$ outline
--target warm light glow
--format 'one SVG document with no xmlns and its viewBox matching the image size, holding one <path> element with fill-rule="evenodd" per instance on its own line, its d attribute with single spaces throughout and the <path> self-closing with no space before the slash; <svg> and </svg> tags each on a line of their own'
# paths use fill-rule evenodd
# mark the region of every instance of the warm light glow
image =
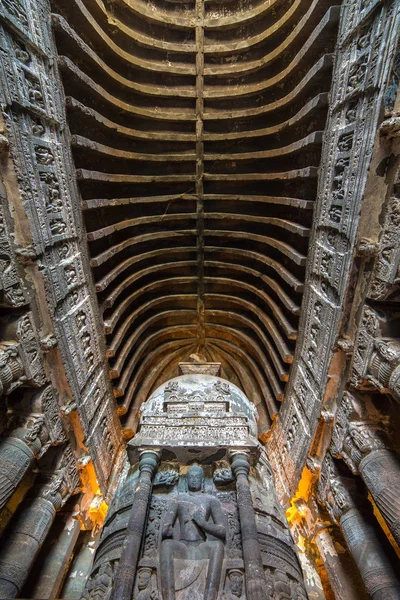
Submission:
<svg viewBox="0 0 400 600">
<path fill-rule="evenodd" d="M 305 467 L 302 472 L 302 476 L 299 482 L 297 490 L 291 501 L 290 505 L 286 512 L 286 514 L 290 527 L 294 526 L 301 519 L 305 518 L 307 514 L 307 503 L 311 493 L 311 488 L 313 481 L 313 476 L 310 470 Z"/>
</svg>

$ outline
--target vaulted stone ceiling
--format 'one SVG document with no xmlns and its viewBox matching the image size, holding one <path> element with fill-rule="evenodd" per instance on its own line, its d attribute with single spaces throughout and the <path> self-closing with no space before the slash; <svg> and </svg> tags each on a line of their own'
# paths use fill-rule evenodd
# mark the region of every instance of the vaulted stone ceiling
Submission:
<svg viewBox="0 0 400 600">
<path fill-rule="evenodd" d="M 196 351 L 223 364 L 223 375 L 240 386 L 259 408 L 261 430 L 267 430 L 282 401 L 295 347 L 327 105 L 339 13 L 338 0 L 302 0 L 226 1 L 55 0 L 53 22 L 65 92 L 77 176 L 80 186 L 93 274 L 103 318 L 114 390 L 126 428 L 133 427 L 140 405 L 154 386 L 175 374 L 177 363 Z"/>
</svg>

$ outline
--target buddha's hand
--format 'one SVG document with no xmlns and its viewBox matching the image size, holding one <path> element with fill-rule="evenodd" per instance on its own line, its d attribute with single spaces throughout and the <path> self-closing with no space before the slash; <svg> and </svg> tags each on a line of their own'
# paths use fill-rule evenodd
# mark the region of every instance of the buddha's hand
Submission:
<svg viewBox="0 0 400 600">
<path fill-rule="evenodd" d="M 193 521 L 201 528 L 205 528 L 203 527 L 207 524 L 206 523 L 203 513 L 200 511 L 196 511 L 193 516 Z"/>
<path fill-rule="evenodd" d="M 166 539 L 174 537 L 173 536 L 173 529 L 171 524 L 169 523 L 170 524 L 165 524 L 162 529 L 162 539 Z"/>
</svg>

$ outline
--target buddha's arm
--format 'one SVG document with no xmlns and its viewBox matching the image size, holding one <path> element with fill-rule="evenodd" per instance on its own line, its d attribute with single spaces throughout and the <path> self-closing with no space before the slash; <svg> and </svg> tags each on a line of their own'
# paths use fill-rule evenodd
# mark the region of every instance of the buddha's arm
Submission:
<svg viewBox="0 0 400 600">
<path fill-rule="evenodd" d="M 173 527 L 175 523 L 177 516 L 178 506 L 176 501 L 172 500 L 163 518 L 162 526 L 161 531 L 161 539 L 172 538 L 173 536 Z"/>
<path fill-rule="evenodd" d="M 205 520 L 200 514 L 196 514 L 194 517 L 195 522 L 207 533 L 221 540 L 221 541 L 225 541 L 226 537 L 226 532 L 225 519 L 219 502 L 216 500 L 211 502 L 210 512 L 213 522 Z"/>
</svg>

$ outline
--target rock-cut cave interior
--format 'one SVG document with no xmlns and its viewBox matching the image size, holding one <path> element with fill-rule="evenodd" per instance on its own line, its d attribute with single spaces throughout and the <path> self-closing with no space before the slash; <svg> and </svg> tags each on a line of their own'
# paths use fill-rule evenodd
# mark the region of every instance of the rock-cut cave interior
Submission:
<svg viewBox="0 0 400 600">
<path fill-rule="evenodd" d="M 0 0 L 0 599 L 97 600 L 400 600 L 400 0 Z"/>
</svg>

